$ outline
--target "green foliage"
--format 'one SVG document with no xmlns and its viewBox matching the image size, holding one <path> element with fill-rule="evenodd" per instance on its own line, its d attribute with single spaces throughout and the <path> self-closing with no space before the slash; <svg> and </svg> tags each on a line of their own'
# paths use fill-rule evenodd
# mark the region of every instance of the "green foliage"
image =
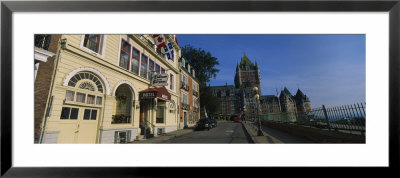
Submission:
<svg viewBox="0 0 400 178">
<path fill-rule="evenodd" d="M 206 109 L 208 113 L 208 115 L 212 115 L 217 113 L 218 109 L 220 106 L 220 102 L 218 97 L 212 95 L 212 92 L 211 87 L 206 87 L 208 86 L 204 87 L 200 94 L 200 98 L 201 104 L 202 107 L 206 107 Z"/>
<path fill-rule="evenodd" d="M 216 78 L 216 76 L 219 71 L 220 70 L 214 67 L 219 64 L 219 63 L 216 57 L 213 57 L 211 53 L 204 50 L 200 48 L 197 49 L 190 45 L 187 45 L 182 48 L 182 55 L 190 64 L 196 71 L 196 77 L 200 82 L 200 89 L 204 87 L 206 87 L 206 83 L 210 81 L 211 78 Z"/>
<path fill-rule="evenodd" d="M 189 64 L 195 69 L 196 73 L 196 78 L 199 82 L 200 98 L 201 106 L 206 108 L 209 115 L 217 112 L 220 103 L 218 100 L 218 98 L 212 95 L 212 91 L 210 87 L 207 87 L 207 82 L 209 82 L 211 78 L 216 78 L 216 76 L 219 71 L 216 67 L 219 63 L 216 57 L 212 56 L 212 54 L 200 48 L 195 48 L 191 45 L 187 45 L 182 48 L 182 55 Z M 203 112 L 203 109 L 200 110 Z"/>
</svg>

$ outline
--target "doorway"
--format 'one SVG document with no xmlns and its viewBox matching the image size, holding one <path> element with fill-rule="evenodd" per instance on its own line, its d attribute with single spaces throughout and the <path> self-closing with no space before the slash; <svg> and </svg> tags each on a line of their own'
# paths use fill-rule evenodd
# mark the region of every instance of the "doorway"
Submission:
<svg viewBox="0 0 400 178">
<path fill-rule="evenodd" d="M 184 128 L 188 128 L 187 117 L 187 112 L 183 112 L 184 116 Z"/>
<path fill-rule="evenodd" d="M 61 113 L 59 125 L 60 126 L 60 130 L 58 139 L 58 143 L 83 143 L 87 144 L 92 143 L 96 143 L 97 141 L 98 129 L 97 129 L 99 117 L 100 109 L 87 107 L 64 106 Z"/>
</svg>

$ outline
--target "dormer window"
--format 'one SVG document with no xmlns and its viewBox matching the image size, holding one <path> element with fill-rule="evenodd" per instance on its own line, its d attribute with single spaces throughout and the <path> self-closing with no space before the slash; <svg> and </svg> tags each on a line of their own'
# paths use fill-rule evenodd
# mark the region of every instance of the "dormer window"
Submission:
<svg viewBox="0 0 400 178">
<path fill-rule="evenodd" d="M 192 74 L 194 78 L 195 76 L 195 70 L 192 70 Z"/>
<path fill-rule="evenodd" d="M 190 74 L 190 65 L 188 63 L 188 71 Z"/>
</svg>

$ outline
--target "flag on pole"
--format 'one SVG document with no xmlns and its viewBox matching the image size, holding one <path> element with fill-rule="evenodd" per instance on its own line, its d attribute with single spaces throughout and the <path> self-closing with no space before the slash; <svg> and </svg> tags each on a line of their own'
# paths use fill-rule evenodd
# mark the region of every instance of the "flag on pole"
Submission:
<svg viewBox="0 0 400 178">
<path fill-rule="evenodd" d="M 164 46 L 163 47 L 166 55 L 169 60 L 173 60 L 174 58 L 174 52 L 172 44 L 169 42 L 168 43 L 168 44 Z"/>
<path fill-rule="evenodd" d="M 157 48 L 160 48 L 165 46 L 166 45 L 165 40 L 165 39 L 164 35 L 154 34 L 153 37 L 157 46 Z"/>
</svg>

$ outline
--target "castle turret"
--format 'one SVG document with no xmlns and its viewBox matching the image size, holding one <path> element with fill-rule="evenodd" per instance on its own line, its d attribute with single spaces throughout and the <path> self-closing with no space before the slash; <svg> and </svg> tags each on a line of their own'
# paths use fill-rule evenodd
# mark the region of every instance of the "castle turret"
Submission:
<svg viewBox="0 0 400 178">
<path fill-rule="evenodd" d="M 296 102 L 297 110 L 297 111 L 302 112 L 307 112 L 311 111 L 310 101 L 308 97 L 305 95 L 303 93 L 300 89 L 298 89 L 295 96 L 294 97 Z"/>
</svg>

